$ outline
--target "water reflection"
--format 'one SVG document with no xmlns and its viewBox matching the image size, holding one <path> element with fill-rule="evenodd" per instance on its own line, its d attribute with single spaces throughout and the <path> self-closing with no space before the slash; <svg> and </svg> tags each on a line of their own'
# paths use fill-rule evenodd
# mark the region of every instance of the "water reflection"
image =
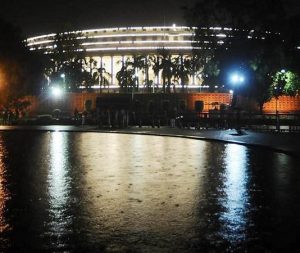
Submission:
<svg viewBox="0 0 300 253">
<path fill-rule="evenodd" d="M 185 148 L 190 141 L 185 139 L 179 139 L 159 137 L 120 135 L 110 135 L 107 143 L 102 140 L 108 138 L 104 134 L 99 142 L 89 140 L 93 135 L 85 134 L 85 138 L 76 144 L 81 153 L 83 168 L 86 168 L 84 192 L 85 200 L 83 208 L 86 214 L 85 218 L 89 221 L 89 231 L 92 227 L 92 239 L 97 240 L 101 238 L 109 242 L 113 242 L 115 238 L 127 238 L 126 241 L 136 241 L 142 244 L 154 240 L 158 243 L 158 238 L 163 238 L 160 244 L 166 244 L 177 237 L 178 242 L 187 241 L 191 238 L 196 238 L 195 231 L 195 225 L 197 221 L 197 211 L 202 183 L 202 164 L 205 159 L 201 159 L 202 153 L 206 148 L 207 142 L 192 142 L 188 148 L 191 153 L 187 154 Z M 82 223 L 87 225 L 87 220 Z M 179 247 L 184 246 L 179 243 Z"/>
<path fill-rule="evenodd" d="M 249 202 L 249 193 L 247 188 L 248 180 L 247 168 L 248 164 L 247 152 L 247 148 L 243 146 L 239 145 L 232 144 L 228 144 L 226 147 L 224 160 L 225 162 L 223 193 L 220 197 L 220 200 L 224 210 L 221 214 L 220 218 L 223 224 L 223 235 L 227 240 L 233 244 L 245 239 L 245 233 L 247 222 L 247 217 L 246 212 L 249 207 L 247 206 Z"/>
<path fill-rule="evenodd" d="M 7 184 L 6 173 L 7 173 L 5 165 L 3 161 L 4 158 L 6 154 L 6 151 L 3 145 L 3 143 L 2 136 L 0 136 L 0 234 L 7 232 L 9 229 L 9 224 L 6 219 L 5 215 L 6 207 L 7 200 L 9 199 L 10 195 L 7 188 Z M 1 237 L 0 239 L 0 243 L 4 243 L 2 242 L 1 241 Z"/>
<path fill-rule="evenodd" d="M 284 155 L 264 150 L 251 149 L 237 145 L 176 138 L 92 133 L 28 133 L 27 132 L 0 134 L 0 216 L 1 220 L 0 251 L 4 241 L 8 242 L 3 252 L 146 252 L 228 252 L 232 251 L 271 252 L 281 252 L 283 248 L 298 246 L 299 234 L 300 184 L 299 161 Z"/>
<path fill-rule="evenodd" d="M 71 218 L 67 214 L 68 203 L 70 195 L 70 178 L 68 175 L 68 169 L 69 169 L 67 160 L 68 158 L 68 148 L 66 138 L 66 133 L 58 132 L 54 132 L 51 134 L 50 149 L 49 166 L 50 172 L 49 170 L 48 181 L 49 203 L 50 221 L 50 230 L 52 234 L 57 236 L 57 245 L 63 244 L 65 243 L 59 239 L 68 230 L 68 226 L 70 223 Z"/>
</svg>

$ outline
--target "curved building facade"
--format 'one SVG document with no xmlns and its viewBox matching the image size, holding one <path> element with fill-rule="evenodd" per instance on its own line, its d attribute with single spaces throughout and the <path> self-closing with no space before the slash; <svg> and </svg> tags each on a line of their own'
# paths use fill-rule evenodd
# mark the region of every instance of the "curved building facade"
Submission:
<svg viewBox="0 0 300 253">
<path fill-rule="evenodd" d="M 103 67 L 109 74 L 109 82 L 111 87 L 119 85 L 116 79 L 116 74 L 121 68 L 123 62 L 135 55 L 157 55 L 159 49 L 165 49 L 174 57 L 181 55 L 189 57 L 192 55 L 192 50 L 201 50 L 202 48 L 193 47 L 192 41 L 194 30 L 185 26 L 175 26 L 132 27 L 122 27 L 114 28 L 92 29 L 73 32 L 81 35 L 76 38 L 85 50 L 89 58 L 93 58 L 97 63 L 97 67 Z M 33 37 L 27 39 L 27 44 L 30 50 L 43 50 L 49 54 L 55 47 L 55 43 L 54 39 L 56 34 L 55 33 Z M 212 27 L 210 28 L 204 28 L 209 30 L 208 37 L 203 41 L 209 50 L 210 36 L 217 38 L 218 42 L 222 44 L 222 40 L 231 29 L 229 28 Z M 202 81 L 200 75 L 190 76 L 188 83 L 189 87 L 200 88 Z M 156 78 L 153 72 L 150 68 L 150 80 L 157 84 L 163 83 L 159 74 Z M 145 79 L 144 72 L 138 71 L 139 81 L 142 84 Z"/>
</svg>

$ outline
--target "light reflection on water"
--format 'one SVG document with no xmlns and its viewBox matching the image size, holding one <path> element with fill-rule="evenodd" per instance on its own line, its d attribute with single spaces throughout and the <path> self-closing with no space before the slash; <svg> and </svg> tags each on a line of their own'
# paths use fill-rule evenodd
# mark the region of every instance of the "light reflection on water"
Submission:
<svg viewBox="0 0 300 253">
<path fill-rule="evenodd" d="M 278 249 L 277 242 L 285 242 L 285 246 L 298 240 L 293 230 L 298 226 L 296 213 L 300 213 L 299 202 L 299 161 L 285 155 L 262 150 L 250 149 L 243 146 L 177 138 L 91 133 L 31 133 L 31 137 L 21 132 L 0 136 L 0 227 L 4 232 L 11 228 L 12 234 L 0 232 L 0 242 L 8 239 L 13 246 L 16 240 L 18 247 L 13 249 L 32 251 L 46 250 L 51 251 L 72 251 L 101 252 L 104 248 L 108 251 L 139 251 L 158 252 L 183 251 L 187 252 L 210 251 L 223 252 L 237 246 L 240 250 L 251 249 L 260 251 Z M 277 232 L 273 235 L 272 225 L 275 220 Z M 287 232 L 285 238 L 277 240 L 283 231 Z M 26 148 L 19 148 L 26 136 Z M 276 212 L 270 212 L 274 208 Z M 290 222 L 296 220 L 295 224 Z"/>
<path fill-rule="evenodd" d="M 68 154 L 67 137 L 66 133 L 60 132 L 52 132 L 50 141 L 49 168 L 49 172 L 47 181 L 48 185 L 49 199 L 49 206 L 50 218 L 51 222 L 49 223 L 50 235 L 57 235 L 57 240 L 55 243 L 59 246 L 64 246 L 65 243 L 60 237 L 68 231 L 68 227 L 70 224 L 71 217 L 68 216 L 68 204 L 67 206 L 70 196 L 70 179 L 68 175 L 68 170 L 70 169 L 68 166 Z"/>
<path fill-rule="evenodd" d="M 227 144 L 224 157 L 225 168 L 224 173 L 224 182 L 223 189 L 224 193 L 220 197 L 221 206 L 222 205 L 225 211 L 221 213 L 220 221 L 221 220 L 223 224 L 223 234 L 227 240 L 228 240 L 232 243 L 245 239 L 246 233 L 245 235 L 246 229 L 247 219 L 246 210 L 250 208 L 249 203 L 249 199 L 247 186 L 248 182 L 248 175 L 247 173 L 248 165 L 247 148 L 243 146 L 239 145 L 231 144 Z"/>
<path fill-rule="evenodd" d="M 105 142 L 100 141 L 92 145 L 92 140 L 87 137 L 78 143 L 78 148 L 85 159 L 85 169 L 86 167 L 84 194 L 88 203 L 88 211 L 90 216 L 97 220 L 92 226 L 104 227 L 109 231 L 116 231 L 120 234 L 142 232 L 146 235 L 161 234 L 166 235 L 173 229 L 180 229 L 184 231 L 191 231 L 195 223 L 198 194 L 202 184 L 200 176 L 201 159 L 186 159 L 187 155 L 184 151 L 178 153 L 178 147 L 183 148 L 186 140 L 180 139 L 173 139 L 160 137 L 156 138 L 136 136 L 116 136 L 110 138 Z M 195 143 L 192 148 L 200 154 L 207 144 L 204 142 L 200 144 Z M 98 148 L 91 154 L 89 149 L 96 144 Z"/>
<path fill-rule="evenodd" d="M 7 188 L 7 182 L 6 175 L 7 173 L 5 164 L 3 160 L 4 160 L 6 153 L 5 146 L 4 148 L 3 143 L 2 136 L 0 136 L 0 234 L 3 233 L 7 232 L 9 229 L 9 224 L 6 220 L 5 212 L 6 208 L 6 204 L 8 200 L 10 197 L 10 195 Z M 0 239 L 0 244 L 5 243 L 1 240 L 1 236 Z"/>
</svg>

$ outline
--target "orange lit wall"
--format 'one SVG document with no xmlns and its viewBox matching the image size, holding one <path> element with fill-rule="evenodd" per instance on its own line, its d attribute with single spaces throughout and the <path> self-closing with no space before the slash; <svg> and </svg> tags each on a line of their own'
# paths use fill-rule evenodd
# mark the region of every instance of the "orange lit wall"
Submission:
<svg viewBox="0 0 300 253">
<path fill-rule="evenodd" d="M 231 101 L 232 97 L 232 95 L 228 93 L 190 93 L 192 94 L 187 94 L 187 109 L 191 111 L 195 109 L 195 101 L 203 101 L 204 103 L 204 112 L 206 112 L 211 109 L 214 109 L 214 104 L 217 103 L 220 105 L 220 104 L 224 104 L 229 105 Z"/>
<path fill-rule="evenodd" d="M 278 111 L 281 113 L 287 113 L 300 112 L 300 96 L 290 97 L 292 96 L 281 96 L 278 98 L 277 105 Z M 276 111 L 276 100 L 274 97 L 273 99 L 265 104 L 263 110 L 266 113 L 275 113 Z"/>
<path fill-rule="evenodd" d="M 92 108 L 96 108 L 96 98 L 100 96 L 107 96 L 110 94 L 88 93 L 69 93 L 64 96 L 58 99 L 54 99 L 51 97 L 46 98 L 29 96 L 24 98 L 31 102 L 31 106 L 29 108 L 30 114 L 33 115 L 39 113 L 51 113 L 55 109 L 60 109 L 63 111 L 73 113 L 76 108 L 80 112 L 85 111 L 85 100 L 92 100 Z M 195 110 L 195 101 L 204 101 L 204 112 L 214 108 L 216 103 L 218 109 L 220 104 L 230 105 L 232 99 L 232 95 L 227 93 L 194 93 L 180 94 L 176 94 L 182 99 L 186 100 L 187 109 L 191 111 Z M 282 113 L 287 113 L 300 112 L 300 96 L 293 97 L 287 96 L 281 96 L 278 100 L 278 111 Z M 275 113 L 276 109 L 276 101 L 277 100 L 273 99 L 264 105 L 264 113 Z M 149 94 L 149 100 L 154 94 Z M 147 101 L 147 94 L 144 94 L 145 98 Z M 170 94 L 170 99 L 174 94 Z M 114 96 L 118 96 L 118 94 L 113 94 Z M 166 95 L 166 99 L 168 99 L 168 95 Z"/>
</svg>

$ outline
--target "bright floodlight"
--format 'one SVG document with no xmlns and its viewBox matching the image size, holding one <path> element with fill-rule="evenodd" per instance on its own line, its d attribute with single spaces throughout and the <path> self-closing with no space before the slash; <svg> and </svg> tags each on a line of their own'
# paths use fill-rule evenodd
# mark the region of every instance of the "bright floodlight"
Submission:
<svg viewBox="0 0 300 253">
<path fill-rule="evenodd" d="M 245 77 L 242 75 L 237 73 L 233 73 L 230 77 L 230 80 L 232 84 L 240 84 L 244 82 L 245 81 Z"/>
<path fill-rule="evenodd" d="M 58 87 L 52 87 L 52 94 L 56 97 L 60 97 L 62 94 L 62 90 Z"/>
<path fill-rule="evenodd" d="M 231 77 L 231 82 L 233 83 L 237 83 L 239 80 L 239 76 L 237 74 L 233 74 Z"/>
<path fill-rule="evenodd" d="M 60 75 L 62 77 L 60 78 L 65 78 L 65 74 L 64 73 Z"/>
</svg>

